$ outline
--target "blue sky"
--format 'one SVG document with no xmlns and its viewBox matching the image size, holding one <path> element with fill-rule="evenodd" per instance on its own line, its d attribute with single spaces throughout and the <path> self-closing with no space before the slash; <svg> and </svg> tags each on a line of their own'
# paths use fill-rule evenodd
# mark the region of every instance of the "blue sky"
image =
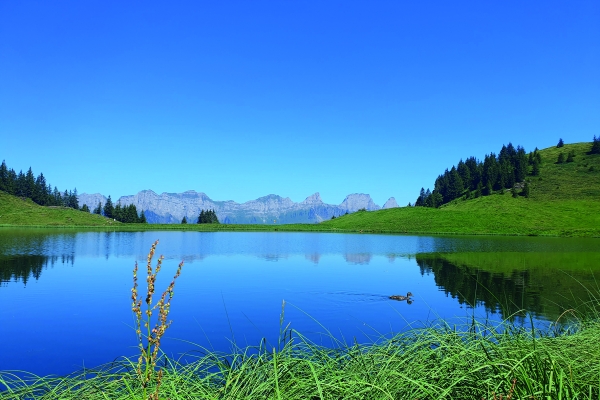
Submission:
<svg viewBox="0 0 600 400">
<path fill-rule="evenodd" d="M 510 142 L 530 150 L 552 146 L 562 137 L 567 143 L 589 141 L 600 131 L 600 1 L 540 2 L 260 1 L 187 2 L 39 1 L 0 2 L 0 157 L 16 170 L 31 168 L 61 190 L 77 188 L 79 192 L 110 194 L 114 198 L 147 189 L 162 192 L 202 191 L 215 200 L 247 201 L 273 192 L 298 202 L 318 190 L 325 202 L 339 204 L 348 193 L 369 193 L 380 206 L 393 195 L 401 206 L 414 201 L 421 187 L 432 187 L 436 176 L 469 155 L 480 158 Z"/>
</svg>

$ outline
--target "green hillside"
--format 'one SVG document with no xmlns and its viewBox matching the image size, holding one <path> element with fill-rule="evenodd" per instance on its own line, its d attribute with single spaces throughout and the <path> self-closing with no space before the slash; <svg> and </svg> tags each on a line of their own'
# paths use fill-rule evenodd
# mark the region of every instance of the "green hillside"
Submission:
<svg viewBox="0 0 600 400">
<path fill-rule="evenodd" d="M 574 236 L 600 236 L 600 155 L 596 154 L 592 155 L 588 154 L 591 144 L 587 143 L 568 144 L 561 148 L 552 147 L 540 151 L 542 162 L 539 176 L 528 176 L 526 180 L 530 186 L 530 198 L 519 196 L 514 198 L 510 191 L 498 192 L 492 195 L 468 200 L 458 199 L 440 208 L 410 207 L 383 210 L 375 212 L 359 212 L 320 224 L 325 228 L 350 230 L 417 233 L 492 234 Z M 566 156 L 570 151 L 575 153 L 573 162 L 557 164 L 558 157 L 561 152 Z"/>
<path fill-rule="evenodd" d="M 150 224 L 121 224 L 100 216 L 62 207 L 42 207 L 29 200 L 25 200 L 0 192 L 0 225 L 41 226 L 70 226 L 109 227 L 120 230 L 146 230 L 175 229 L 209 231 L 235 231 L 240 230 L 283 231 L 384 232 L 394 233 L 453 234 L 549 235 L 554 236 L 589 236 L 600 237 L 600 154 L 588 155 L 591 143 L 576 143 L 559 148 L 553 147 L 539 151 L 542 162 L 539 176 L 527 176 L 526 180 L 530 187 L 530 198 L 522 196 L 513 197 L 510 190 L 467 200 L 464 196 L 439 208 L 417 207 L 406 207 L 369 212 L 365 211 L 354 213 L 318 224 L 268 225 L 256 225 L 170 224 L 166 225 Z M 574 153 L 573 162 L 556 163 L 561 152 L 567 157 L 568 153 Z"/>
<path fill-rule="evenodd" d="M 114 226 L 120 224 L 102 216 L 65 207 L 46 207 L 35 204 L 31 199 L 25 199 L 13 196 L 1 191 L 0 192 L 0 225 L 53 226 Z"/>
</svg>

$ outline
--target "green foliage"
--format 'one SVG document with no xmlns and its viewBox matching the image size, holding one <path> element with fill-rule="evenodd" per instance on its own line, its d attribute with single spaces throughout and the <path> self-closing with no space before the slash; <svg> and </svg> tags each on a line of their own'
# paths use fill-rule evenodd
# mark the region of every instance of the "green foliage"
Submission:
<svg viewBox="0 0 600 400">
<path fill-rule="evenodd" d="M 186 216 L 185 215 L 182 219 L 181 224 L 186 224 L 188 223 L 187 220 Z"/>
<path fill-rule="evenodd" d="M 139 223 L 143 224 L 147 224 L 147 221 L 145 215 L 144 210 L 142 210 L 141 213 L 139 221 Z"/>
<path fill-rule="evenodd" d="M 530 187 L 528 182 L 525 182 L 523 189 L 522 194 L 524 197 L 529 198 L 530 196 Z"/>
<path fill-rule="evenodd" d="M 119 202 L 113 209 L 112 217 L 117 221 L 125 223 L 141 223 L 141 217 L 138 216 L 137 210 L 135 205 L 131 204 L 127 206 L 122 206 Z"/>
<path fill-rule="evenodd" d="M 532 166 L 532 176 L 539 176 L 540 174 L 540 164 L 538 160 L 536 159 L 534 159 Z"/>
<path fill-rule="evenodd" d="M 90 211 L 89 206 L 88 208 L 87 204 L 83 204 L 83 205 L 80 210 L 84 212 L 85 212 L 89 213 Z"/>
<path fill-rule="evenodd" d="M 41 172 L 36 178 L 30 166 L 26 174 L 21 171 L 17 174 L 13 169 L 9 169 L 4 160 L 0 166 L 0 190 L 15 196 L 32 199 L 36 204 L 47 206 L 63 206 L 78 209 L 77 194 L 76 188 L 73 192 L 65 190 L 63 195 L 55 186 L 53 191 L 51 186 Z"/>
<path fill-rule="evenodd" d="M 557 159 L 557 163 L 560 164 L 564 163 L 565 161 L 565 157 L 563 152 L 560 152 Z"/>
<path fill-rule="evenodd" d="M 592 145 L 592 146 L 589 153 L 592 154 L 600 154 L 600 137 L 597 138 L 594 134 Z"/>
<path fill-rule="evenodd" d="M 198 217 L 197 224 L 220 224 L 220 223 L 217 216 L 215 211 L 213 210 L 201 210 L 201 211 Z"/>
<path fill-rule="evenodd" d="M 560 138 L 558 143 L 556 147 L 559 148 L 563 147 L 564 145 L 563 139 L 561 138 Z"/>
<path fill-rule="evenodd" d="M 109 195 L 106 203 L 104 206 L 103 213 L 105 217 L 110 218 L 115 218 L 113 217 L 114 207 L 111 198 L 111 196 Z"/>
<path fill-rule="evenodd" d="M 100 201 L 95 209 L 94 209 L 93 213 L 99 215 L 103 214 L 102 213 L 102 204 Z"/>
<path fill-rule="evenodd" d="M 473 157 L 468 157 L 465 163 L 461 159 L 457 165 L 436 178 L 434 190 L 425 192 L 423 188 L 415 204 L 416 206 L 437 207 L 462 197 L 466 192 L 466 199 L 477 198 L 483 195 L 490 195 L 495 189 L 500 192 L 504 189 L 513 187 L 515 183 L 523 181 L 527 174 L 528 165 L 534 163 L 537 157 L 533 154 L 529 154 L 529 159 L 524 149 L 520 146 L 515 147 L 510 143 L 503 147 L 497 157 L 494 153 L 486 155 L 483 162 L 478 161 Z M 473 197 L 469 191 L 476 191 Z M 437 193 L 436 198 L 429 198 Z M 539 165 L 533 169 L 539 169 Z"/>
</svg>

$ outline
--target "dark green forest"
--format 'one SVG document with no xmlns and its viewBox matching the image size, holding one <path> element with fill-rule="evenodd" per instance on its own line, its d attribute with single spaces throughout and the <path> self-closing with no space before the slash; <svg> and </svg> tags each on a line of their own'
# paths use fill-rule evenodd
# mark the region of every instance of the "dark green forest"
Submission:
<svg viewBox="0 0 600 400">
<path fill-rule="evenodd" d="M 479 160 L 472 156 L 466 159 L 466 161 L 460 160 L 457 165 L 439 175 L 435 182 L 433 191 L 422 188 L 414 206 L 434 207 L 435 208 L 459 198 L 469 199 L 474 197 L 487 196 L 497 191 L 511 190 L 515 198 L 519 195 L 529 197 L 529 187 L 526 182 L 522 185 L 514 185 L 525 181 L 526 176 L 539 176 L 542 161 L 537 146 L 533 152 L 527 153 L 523 147 L 519 146 L 515 147 L 510 143 L 507 145 L 503 145 L 498 155 L 491 153 L 485 156 L 483 161 Z M 572 152 L 567 154 L 560 153 L 557 160 L 557 164 L 573 162 L 574 155 Z M 594 136 L 589 154 L 600 154 L 600 137 Z M 564 142 L 561 137 L 556 147 L 560 148 L 564 147 Z"/>
<path fill-rule="evenodd" d="M 44 206 L 61 206 L 79 209 L 77 197 L 77 189 L 61 192 L 55 185 L 53 189 L 41 172 L 36 178 L 30 166 L 26 174 L 21 171 L 17 174 L 13 168 L 9 169 L 4 160 L 0 166 L 0 190 L 12 195 L 30 199 L 37 204 Z"/>
<path fill-rule="evenodd" d="M 201 210 L 201 211 L 198 217 L 197 224 L 218 224 L 220 223 L 214 210 Z"/>
<path fill-rule="evenodd" d="M 43 206 L 67 207 L 86 212 L 90 212 L 89 207 L 84 203 L 80 209 L 78 202 L 77 189 L 61 192 L 56 186 L 52 187 L 47 181 L 43 173 L 40 173 L 36 178 L 30 166 L 26 174 L 21 171 L 17 174 L 14 169 L 8 168 L 4 160 L 0 166 L 0 190 L 18 197 L 30 199 L 37 204 Z M 103 208 L 101 202 L 93 211 L 94 213 L 126 223 L 147 223 L 143 210 L 139 216 L 135 205 L 123 206 L 119 204 L 114 206 L 110 197 Z"/>
</svg>

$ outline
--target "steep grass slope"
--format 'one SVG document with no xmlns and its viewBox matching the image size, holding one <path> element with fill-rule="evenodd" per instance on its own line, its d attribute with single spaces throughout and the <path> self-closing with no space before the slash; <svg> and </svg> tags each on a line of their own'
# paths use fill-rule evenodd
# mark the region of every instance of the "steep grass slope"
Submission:
<svg viewBox="0 0 600 400">
<path fill-rule="evenodd" d="M 327 227 L 332 229 L 416 233 L 491 234 L 574 236 L 600 236 L 600 155 L 591 155 L 587 153 L 591 147 L 591 143 L 577 143 L 558 148 L 553 147 L 540 151 L 542 162 L 540 175 L 526 177 L 531 189 L 529 199 L 522 196 L 513 199 L 510 191 L 468 200 L 458 199 L 438 209 L 419 207 L 410 207 L 391 209 L 374 212 L 360 212 L 322 223 L 323 228 Z M 562 151 L 566 157 L 571 150 L 575 153 L 574 162 L 557 164 L 558 155 Z"/>
<path fill-rule="evenodd" d="M 10 195 L 4 192 L 0 191 L 0 225 L 57 226 L 112 226 L 120 223 L 111 220 L 101 216 L 64 207 L 47 207 L 39 206 L 29 199 L 24 199 Z"/>
</svg>

